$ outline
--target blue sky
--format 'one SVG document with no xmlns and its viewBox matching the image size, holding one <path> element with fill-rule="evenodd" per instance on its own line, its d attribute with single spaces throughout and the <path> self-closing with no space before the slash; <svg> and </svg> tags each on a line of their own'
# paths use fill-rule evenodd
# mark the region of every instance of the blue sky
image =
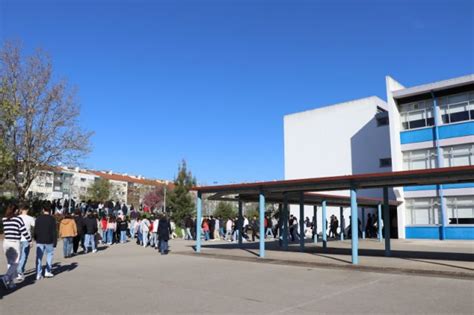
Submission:
<svg viewBox="0 0 474 315">
<path fill-rule="evenodd" d="M 184 158 L 200 183 L 206 184 L 279 179 L 284 177 L 283 140 L 283 115 L 361 97 L 376 95 L 385 99 L 385 75 L 390 75 L 408 86 L 474 73 L 474 5 L 472 1 L 296 1 L 228 1 L 38 1 L 0 0 L 0 40 L 21 40 L 27 53 L 40 46 L 52 56 L 56 75 L 66 78 L 79 89 L 78 98 L 82 107 L 81 122 L 85 128 L 96 132 L 92 140 L 93 151 L 84 162 L 85 166 L 98 169 L 109 169 L 151 177 L 172 179 L 176 173 L 178 162 Z"/>
</svg>

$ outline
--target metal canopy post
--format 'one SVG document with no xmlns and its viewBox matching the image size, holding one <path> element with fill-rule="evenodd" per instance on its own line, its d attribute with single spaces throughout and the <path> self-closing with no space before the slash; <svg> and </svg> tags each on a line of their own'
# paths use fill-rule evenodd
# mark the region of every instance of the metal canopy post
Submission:
<svg viewBox="0 0 474 315">
<path fill-rule="evenodd" d="M 362 229 L 362 239 L 365 239 L 366 235 L 365 234 L 366 227 L 365 218 L 365 208 L 362 208 L 362 213 L 361 211 L 362 219 L 361 217 Z"/>
<path fill-rule="evenodd" d="M 377 217 L 378 223 L 377 221 L 378 233 L 378 238 L 379 242 L 382 242 L 382 206 L 379 202 L 377 209 L 378 212 Z"/>
<path fill-rule="evenodd" d="M 238 245 L 241 246 L 242 246 L 242 242 L 243 226 L 243 202 L 240 200 L 239 199 L 238 206 L 238 214 L 237 227 Z"/>
<path fill-rule="evenodd" d="M 313 229 L 314 229 L 313 233 L 314 243 L 316 243 L 318 242 L 317 225 L 317 207 L 318 206 L 314 205 L 313 210 L 314 224 Z"/>
<path fill-rule="evenodd" d="M 197 209 L 196 228 L 196 252 L 199 253 L 201 252 L 201 230 L 202 210 L 202 195 L 201 191 L 197 191 Z"/>
<path fill-rule="evenodd" d="M 259 257 L 264 259 L 265 255 L 265 237 L 264 239 L 265 232 L 265 228 L 264 224 L 265 218 L 265 197 L 262 191 L 259 194 Z"/>
<path fill-rule="evenodd" d="M 304 226 L 304 192 L 300 192 L 300 222 L 299 220 L 300 226 L 300 251 L 303 252 L 304 252 L 305 239 Z"/>
<path fill-rule="evenodd" d="M 351 241 L 352 253 L 352 264 L 358 265 L 358 214 L 357 197 L 357 193 L 355 189 L 356 188 L 351 188 L 350 192 L 351 202 L 351 237 L 352 243 Z"/>
<path fill-rule="evenodd" d="M 383 190 L 383 197 L 384 203 L 383 212 L 384 226 L 385 248 L 385 256 L 390 256 L 391 254 L 390 233 L 390 227 L 391 229 L 390 220 L 389 202 L 388 195 L 388 187 L 384 187 Z"/>
<path fill-rule="evenodd" d="M 283 212 L 281 218 L 283 227 L 282 232 L 283 244 L 283 248 L 284 250 L 288 250 L 288 202 L 288 196 L 286 192 L 284 193 L 284 197 Z"/>
<path fill-rule="evenodd" d="M 342 207 L 340 207 L 340 240 L 343 241 L 344 239 L 344 233 L 345 225 L 343 213 L 344 208 Z"/>
<path fill-rule="evenodd" d="M 326 200 L 323 200 L 322 203 L 322 232 L 323 248 L 326 248 L 327 246 L 327 232 L 326 234 L 327 228 L 326 224 L 327 210 L 327 206 L 326 208 L 327 203 Z"/>
</svg>

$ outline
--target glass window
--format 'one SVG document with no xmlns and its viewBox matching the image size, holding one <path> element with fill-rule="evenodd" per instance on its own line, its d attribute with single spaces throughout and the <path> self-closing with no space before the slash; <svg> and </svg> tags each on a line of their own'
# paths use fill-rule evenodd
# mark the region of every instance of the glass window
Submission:
<svg viewBox="0 0 474 315">
<path fill-rule="evenodd" d="M 434 149 L 425 149 L 421 150 L 408 151 L 403 153 L 403 158 L 404 170 L 409 170 L 428 169 L 436 167 L 436 155 Z"/>
<path fill-rule="evenodd" d="M 438 198 L 415 198 L 413 199 L 406 199 L 406 209 L 407 225 L 426 225 L 439 224 L 439 205 Z"/>
<path fill-rule="evenodd" d="M 471 144 L 467 145 L 461 145 L 449 147 L 444 147 L 443 150 L 444 162 L 444 166 L 450 166 L 448 167 L 459 166 L 464 166 L 473 165 L 474 155 L 474 145 Z"/>
<path fill-rule="evenodd" d="M 421 128 L 434 125 L 434 121 L 432 107 L 432 101 L 430 100 L 423 101 L 409 104 L 400 105 L 400 110 L 402 129 L 406 130 L 409 129 Z"/>
<path fill-rule="evenodd" d="M 444 124 L 453 123 L 474 119 L 474 101 L 473 96 L 474 93 L 470 92 L 471 93 L 463 93 L 440 98 L 438 101 L 440 107 L 441 113 L 441 117 Z"/>
<path fill-rule="evenodd" d="M 474 196 L 460 196 L 458 197 L 450 197 L 446 198 L 447 211 L 448 217 L 448 224 L 474 224 Z"/>
</svg>

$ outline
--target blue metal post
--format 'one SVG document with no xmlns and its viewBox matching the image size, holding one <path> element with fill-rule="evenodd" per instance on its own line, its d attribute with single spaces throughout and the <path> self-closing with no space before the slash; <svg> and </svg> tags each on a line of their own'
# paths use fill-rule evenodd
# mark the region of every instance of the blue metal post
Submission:
<svg viewBox="0 0 474 315">
<path fill-rule="evenodd" d="M 433 108 L 435 139 L 436 154 L 437 158 L 436 160 L 438 168 L 442 167 L 442 153 L 439 141 L 439 124 L 440 126 L 439 117 L 439 109 L 437 103 L 437 99 L 432 91 L 431 93 L 433 101 Z M 446 209 L 446 202 L 444 196 L 443 186 L 438 184 L 436 186 L 441 205 L 440 221 L 441 221 L 439 234 L 440 240 L 446 240 L 446 224 L 447 224 L 446 220 L 447 216 L 446 214 L 447 210 Z"/>
<path fill-rule="evenodd" d="M 265 228 L 264 224 L 265 218 L 265 197 L 263 193 L 264 192 L 260 192 L 259 197 L 259 247 L 259 254 L 260 258 L 264 258 L 265 256 L 265 237 L 264 239 L 265 232 Z"/>
<path fill-rule="evenodd" d="M 322 234 L 323 244 L 323 248 L 326 248 L 327 246 L 327 236 L 326 229 L 327 231 L 326 221 L 327 213 L 326 200 L 323 200 L 322 203 Z"/>
<path fill-rule="evenodd" d="M 284 193 L 284 200 L 282 218 L 282 225 L 283 227 L 282 232 L 283 244 L 283 248 L 284 250 L 288 250 L 288 203 L 288 197 L 287 193 Z"/>
<path fill-rule="evenodd" d="M 340 207 L 340 240 L 343 241 L 344 239 L 345 222 L 343 214 L 344 207 Z"/>
<path fill-rule="evenodd" d="M 300 251 L 304 252 L 305 239 L 304 226 L 304 192 L 300 192 L 300 217 L 299 221 L 300 225 Z"/>
<path fill-rule="evenodd" d="M 355 189 L 351 188 L 350 192 L 351 202 L 351 235 L 352 257 L 352 264 L 358 265 L 358 214 L 357 197 L 357 193 Z"/>
<path fill-rule="evenodd" d="M 202 211 L 202 193 L 198 190 L 197 197 L 197 209 L 196 228 L 196 252 L 199 253 L 201 252 L 201 231 Z"/>
<path fill-rule="evenodd" d="M 388 188 L 384 186 L 383 191 L 383 195 L 384 205 L 383 210 L 384 222 L 384 226 L 385 248 L 385 256 L 391 256 L 390 231 L 391 228 L 390 219 L 389 201 L 388 194 Z"/>
<path fill-rule="evenodd" d="M 377 207 L 378 215 L 378 220 L 377 224 L 378 228 L 378 236 L 379 242 L 382 242 L 382 205 L 379 203 Z"/>
<path fill-rule="evenodd" d="M 362 214 L 361 212 L 362 218 L 361 220 L 362 224 L 362 239 L 365 239 L 366 235 L 365 234 L 365 224 L 366 226 L 365 219 L 365 208 L 362 208 Z"/>
<path fill-rule="evenodd" d="M 239 199 L 238 206 L 238 218 L 237 227 L 238 245 L 241 246 L 242 246 L 242 242 L 243 226 L 243 202 L 240 200 Z"/>
<path fill-rule="evenodd" d="M 318 242 L 317 225 L 317 207 L 315 204 L 313 208 L 314 223 L 313 230 L 314 228 L 313 234 L 314 232 L 314 243 L 316 243 Z"/>
</svg>

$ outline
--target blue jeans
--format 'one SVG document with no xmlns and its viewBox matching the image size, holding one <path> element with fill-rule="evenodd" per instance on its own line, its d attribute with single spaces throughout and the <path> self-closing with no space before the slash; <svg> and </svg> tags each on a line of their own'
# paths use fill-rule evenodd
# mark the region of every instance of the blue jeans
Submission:
<svg viewBox="0 0 474 315">
<path fill-rule="evenodd" d="M 126 235 L 126 231 L 120 231 L 120 241 L 123 243 L 125 243 L 127 238 Z"/>
<path fill-rule="evenodd" d="M 112 244 L 113 242 L 113 231 L 114 233 L 113 229 L 107 229 L 107 242 L 108 244 Z"/>
<path fill-rule="evenodd" d="M 20 259 L 17 271 L 19 274 L 23 274 L 25 270 L 26 263 L 29 255 L 30 250 L 30 246 L 28 241 L 21 241 L 20 244 Z"/>
<path fill-rule="evenodd" d="M 148 244 L 148 231 L 145 231 L 142 233 L 143 245 L 145 248 Z"/>
<path fill-rule="evenodd" d="M 136 232 L 134 228 L 136 220 L 131 220 L 130 225 L 130 231 L 131 239 L 135 238 L 135 232 Z"/>
<path fill-rule="evenodd" d="M 102 243 L 107 243 L 107 229 L 105 230 L 103 230 L 102 233 Z"/>
<path fill-rule="evenodd" d="M 168 250 L 168 241 L 166 240 L 160 240 L 160 253 L 162 253 L 162 254 L 167 252 Z"/>
<path fill-rule="evenodd" d="M 95 241 L 95 237 L 94 234 L 85 234 L 84 244 L 85 250 L 86 253 L 89 246 L 90 247 L 94 250 L 96 249 Z"/>
<path fill-rule="evenodd" d="M 45 252 L 46 254 L 46 272 L 52 273 L 52 263 L 54 252 L 54 248 L 53 244 L 36 244 L 36 263 L 37 275 L 40 276 L 42 275 L 42 259 Z"/>
<path fill-rule="evenodd" d="M 72 243 L 73 237 L 67 237 L 63 238 L 63 252 L 64 258 L 71 256 L 72 252 Z"/>
<path fill-rule="evenodd" d="M 204 239 L 205 241 L 209 240 L 210 235 L 209 237 L 209 231 L 205 231 L 204 234 Z"/>
</svg>

